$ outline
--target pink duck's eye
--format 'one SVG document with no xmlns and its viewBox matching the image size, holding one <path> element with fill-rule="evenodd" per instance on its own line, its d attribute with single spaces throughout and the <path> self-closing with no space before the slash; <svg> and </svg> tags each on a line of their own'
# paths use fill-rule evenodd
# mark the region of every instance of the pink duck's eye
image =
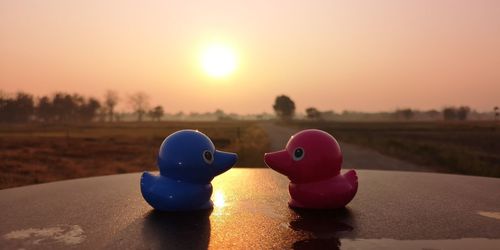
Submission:
<svg viewBox="0 0 500 250">
<path fill-rule="evenodd" d="M 293 154 L 293 158 L 295 161 L 299 161 L 300 160 L 304 157 L 305 153 L 303 149 L 299 147 L 295 149 Z"/>
</svg>

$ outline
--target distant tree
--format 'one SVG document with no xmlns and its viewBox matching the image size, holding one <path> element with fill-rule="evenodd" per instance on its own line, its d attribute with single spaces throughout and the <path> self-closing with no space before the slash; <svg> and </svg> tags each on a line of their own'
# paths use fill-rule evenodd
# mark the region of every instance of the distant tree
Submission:
<svg viewBox="0 0 500 250">
<path fill-rule="evenodd" d="M 238 116 L 238 115 L 234 113 L 226 114 L 223 110 L 219 109 L 218 109 L 213 113 L 218 121 L 228 121 L 235 120 Z"/>
<path fill-rule="evenodd" d="M 469 114 L 471 110 L 470 107 L 466 106 L 462 106 L 458 108 L 456 112 L 458 120 L 462 120 L 463 121 L 467 119 L 468 115 Z"/>
<path fill-rule="evenodd" d="M 173 116 L 177 119 L 184 119 L 185 115 L 184 112 L 180 111 L 178 112 Z"/>
<path fill-rule="evenodd" d="M 105 94 L 104 107 L 105 105 L 107 112 L 108 110 L 108 120 L 109 122 L 113 122 L 114 114 L 114 110 L 119 100 L 119 96 L 117 92 L 112 90 L 107 90 Z"/>
<path fill-rule="evenodd" d="M 152 109 L 148 111 L 147 114 L 150 118 L 152 120 L 150 121 L 155 121 L 155 118 L 154 109 Z"/>
<path fill-rule="evenodd" d="M 79 119 L 84 122 L 89 122 L 93 120 L 97 113 L 101 105 L 99 101 L 97 99 L 93 98 L 89 98 L 88 100 L 84 101 L 79 105 L 78 109 Z"/>
<path fill-rule="evenodd" d="M 9 98 L 7 94 L 0 90 L 0 108 L 2 108 L 5 104 L 6 106 L 6 103 Z"/>
<path fill-rule="evenodd" d="M 13 101 L 6 93 L 2 92 L 0 96 L 0 122 L 12 122 L 13 102 Z"/>
<path fill-rule="evenodd" d="M 213 113 L 218 119 L 225 116 L 226 115 L 224 111 L 220 109 L 216 109 L 214 113 Z"/>
<path fill-rule="evenodd" d="M 30 120 L 34 114 L 35 108 L 34 99 L 32 95 L 25 93 L 21 92 L 17 93 L 17 94 L 15 102 L 17 107 L 16 112 L 17 113 L 16 118 L 16 122 L 26 122 Z"/>
<path fill-rule="evenodd" d="M 78 104 L 76 100 L 70 94 L 64 93 L 56 93 L 53 98 L 52 101 L 52 108 L 55 115 L 57 121 L 64 122 L 68 122 L 73 120 L 76 115 Z"/>
<path fill-rule="evenodd" d="M 149 96 L 146 94 L 142 92 L 138 92 L 129 96 L 129 104 L 132 108 L 134 113 L 137 114 L 138 121 L 141 122 L 143 119 L 143 117 L 146 113 L 149 106 Z"/>
<path fill-rule="evenodd" d="M 226 120 L 230 120 L 233 119 L 222 110 L 220 109 L 216 109 L 216 111 L 212 114 L 215 115 L 216 119 L 220 121 Z"/>
<path fill-rule="evenodd" d="M 494 109 L 494 120 L 496 121 L 498 118 L 500 114 L 499 113 L 499 108 L 500 107 L 496 106 L 492 109 Z"/>
<path fill-rule="evenodd" d="M 2 94 L 0 97 L 0 122 L 9 122 L 8 119 L 8 109 L 9 101 L 10 101 L 8 97 Z"/>
<path fill-rule="evenodd" d="M 18 92 L 14 98 L 9 98 L 6 94 L 2 94 L 0 98 L 0 121 L 5 122 L 25 122 L 29 121 L 32 117 L 35 110 L 34 99 L 32 95 L 22 92 Z"/>
<path fill-rule="evenodd" d="M 328 110 L 326 111 L 322 111 L 321 114 L 321 119 L 332 120 L 338 118 L 338 114 L 336 113 L 332 110 Z"/>
<path fill-rule="evenodd" d="M 320 120 L 322 117 L 322 113 L 317 109 L 313 107 L 310 107 L 305 110 L 307 118 L 313 120 Z"/>
<path fill-rule="evenodd" d="M 447 107 L 443 109 L 443 116 L 445 120 L 462 120 L 460 121 L 466 120 L 468 116 L 471 111 L 470 107 L 466 106 L 463 106 L 459 107 Z"/>
<path fill-rule="evenodd" d="M 294 116 L 295 110 L 295 104 L 291 99 L 291 98 L 285 95 L 281 95 L 281 96 L 276 97 L 275 102 L 273 106 L 273 108 L 279 118 L 286 120 L 290 119 Z"/>
<path fill-rule="evenodd" d="M 107 117 L 108 117 L 109 112 L 108 111 L 106 107 L 105 106 L 101 106 L 96 112 L 97 120 L 100 122 L 105 122 Z"/>
<path fill-rule="evenodd" d="M 148 114 L 151 118 L 151 120 L 155 121 L 161 121 L 161 118 L 164 114 L 164 110 L 162 106 L 156 106 L 148 112 Z"/>
<path fill-rule="evenodd" d="M 457 119 L 457 112 L 456 108 L 452 107 L 447 107 L 442 110 L 443 115 L 443 118 L 446 120 L 453 120 Z"/>
<path fill-rule="evenodd" d="M 50 98 L 46 96 L 44 96 L 39 99 L 38 104 L 36 107 L 35 112 L 37 118 L 42 121 L 47 122 L 54 120 L 54 115 L 52 106 L 52 102 Z"/>
<path fill-rule="evenodd" d="M 440 112 L 436 110 L 432 109 L 433 110 L 425 111 L 424 113 L 428 118 L 433 119 L 438 119 L 440 115 Z"/>
<path fill-rule="evenodd" d="M 405 109 L 397 109 L 395 113 L 397 117 L 400 117 L 406 120 L 409 120 L 413 118 L 414 114 L 415 114 L 413 110 L 409 108 Z"/>
</svg>

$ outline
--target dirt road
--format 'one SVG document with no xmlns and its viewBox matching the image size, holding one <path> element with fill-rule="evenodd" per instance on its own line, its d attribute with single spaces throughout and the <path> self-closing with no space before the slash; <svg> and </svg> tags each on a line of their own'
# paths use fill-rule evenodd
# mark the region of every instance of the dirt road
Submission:
<svg viewBox="0 0 500 250">
<path fill-rule="evenodd" d="M 420 171 L 433 172 L 431 169 L 403 161 L 383 155 L 373 150 L 350 144 L 339 141 L 344 159 L 342 168 L 359 169 L 397 170 L 412 171 Z M 279 126 L 271 122 L 261 123 L 260 125 L 267 133 L 271 141 L 271 151 L 280 150 L 284 148 L 291 135 L 292 135 L 298 131 L 296 128 Z"/>
</svg>

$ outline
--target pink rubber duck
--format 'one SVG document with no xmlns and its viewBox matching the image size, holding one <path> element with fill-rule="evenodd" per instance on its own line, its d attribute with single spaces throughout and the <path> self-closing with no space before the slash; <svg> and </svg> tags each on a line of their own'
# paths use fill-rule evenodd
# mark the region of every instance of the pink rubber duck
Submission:
<svg viewBox="0 0 500 250">
<path fill-rule="evenodd" d="M 307 208 L 328 209 L 341 208 L 346 206 L 354 197 L 357 191 L 358 185 L 357 176 L 355 170 L 351 170 L 341 175 L 342 154 L 339 145 L 333 136 L 323 131 L 315 129 L 307 129 L 299 132 L 292 136 L 288 142 L 285 149 L 277 152 L 266 153 L 264 156 L 265 163 L 271 168 L 280 173 L 285 175 L 290 179 L 289 190 L 291 198 L 288 204 L 292 207 Z"/>
</svg>

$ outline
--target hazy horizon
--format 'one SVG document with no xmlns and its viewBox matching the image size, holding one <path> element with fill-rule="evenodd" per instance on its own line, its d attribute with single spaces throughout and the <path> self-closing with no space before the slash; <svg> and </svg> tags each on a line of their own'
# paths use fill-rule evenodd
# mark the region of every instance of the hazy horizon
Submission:
<svg viewBox="0 0 500 250">
<path fill-rule="evenodd" d="M 126 109 L 124 97 L 140 90 L 150 95 L 152 105 L 163 105 L 167 113 L 186 112 L 212 112 L 219 108 L 228 113 L 272 113 L 272 105 L 277 95 L 285 94 L 293 99 L 299 112 L 310 106 L 323 110 L 390 111 L 397 108 L 438 109 L 447 106 L 467 105 L 479 111 L 488 111 L 499 105 L 500 73 L 500 1 L 348 1 L 264 1 L 240 2 L 225 0 L 194 3 L 179 1 L 150 1 L 146 3 L 127 1 L 8 1 L 0 1 L 0 89 L 8 92 L 25 91 L 39 96 L 61 91 L 102 98 L 107 89 L 117 90 L 123 99 L 119 109 Z M 199 58 L 204 47 L 213 42 L 222 43 L 233 49 L 237 58 L 236 70 L 230 76 L 219 78 L 210 77 L 201 70 Z"/>
</svg>

